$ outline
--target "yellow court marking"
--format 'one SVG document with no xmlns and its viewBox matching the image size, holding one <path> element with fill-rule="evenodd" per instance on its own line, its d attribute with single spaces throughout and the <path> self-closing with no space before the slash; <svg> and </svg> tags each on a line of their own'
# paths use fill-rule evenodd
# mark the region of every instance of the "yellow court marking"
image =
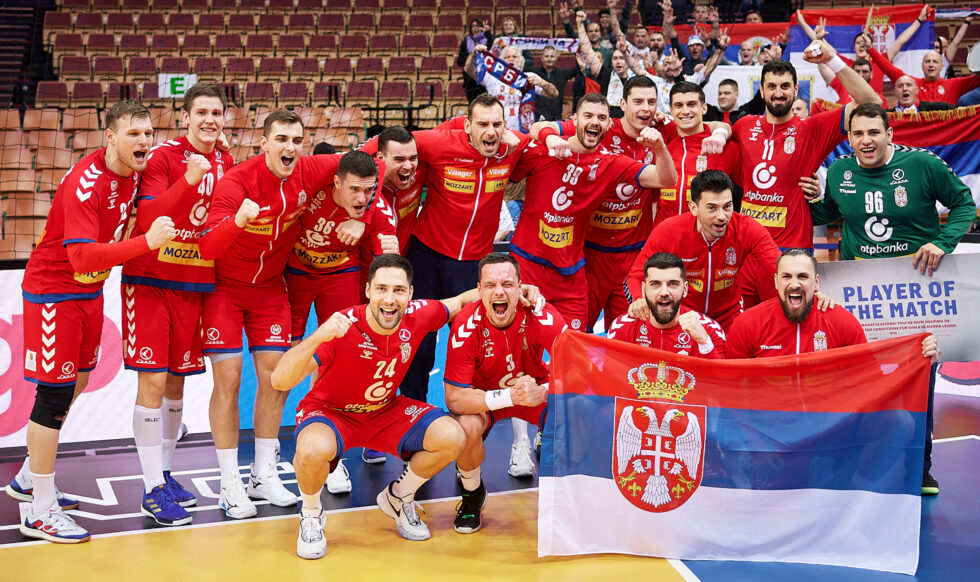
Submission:
<svg viewBox="0 0 980 582">
<path fill-rule="evenodd" d="M 425 542 L 410 542 L 399 537 L 392 521 L 375 507 L 329 514 L 326 526 L 328 549 L 325 558 L 309 562 L 294 555 L 299 519 L 248 520 L 207 527 L 177 528 L 146 535 L 95 536 L 90 543 L 55 547 L 51 544 L 28 545 L 0 550 L 4 580 L 48 580 L 66 576 L 78 580 L 280 580 L 322 582 L 326 579 L 365 582 L 375 580 L 423 581 L 480 579 L 585 581 L 621 579 L 642 573 L 644 578 L 666 582 L 685 580 L 665 559 L 615 555 L 537 558 L 536 491 L 490 496 L 484 515 L 483 530 L 466 536 L 452 530 L 456 501 L 426 502 L 424 518 L 434 536 Z"/>
</svg>

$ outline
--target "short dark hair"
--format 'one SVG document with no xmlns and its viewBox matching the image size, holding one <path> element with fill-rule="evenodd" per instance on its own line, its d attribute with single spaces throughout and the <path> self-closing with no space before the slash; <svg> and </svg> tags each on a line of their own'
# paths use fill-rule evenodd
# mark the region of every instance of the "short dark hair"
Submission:
<svg viewBox="0 0 980 582">
<path fill-rule="evenodd" d="M 886 130 L 889 128 L 888 114 L 882 106 L 876 103 L 863 103 L 854 108 L 849 117 L 848 121 L 849 127 L 853 122 L 854 116 L 870 118 L 879 118 L 881 119 Z"/>
<path fill-rule="evenodd" d="M 646 88 L 653 87 L 656 91 L 657 87 L 654 81 L 649 77 L 645 75 L 637 75 L 627 80 L 624 84 L 622 97 L 624 100 L 628 100 L 630 92 L 635 88 Z"/>
<path fill-rule="evenodd" d="M 410 143 L 414 140 L 414 136 L 403 126 L 397 125 L 388 127 L 381 131 L 378 135 L 377 151 L 383 153 L 387 148 L 388 143 L 393 142 L 404 144 Z"/>
<path fill-rule="evenodd" d="M 413 274 L 412 266 L 408 259 L 401 255 L 397 254 L 383 254 L 374 258 L 369 267 L 368 279 L 369 283 L 373 280 L 376 273 L 379 269 L 386 268 L 398 268 L 403 270 L 406 274 L 410 285 L 412 284 Z"/>
<path fill-rule="evenodd" d="M 666 252 L 657 252 L 650 256 L 644 263 L 643 272 L 644 279 L 646 279 L 649 269 L 653 268 L 658 269 L 666 269 L 677 268 L 680 270 L 682 280 L 686 275 L 686 268 L 682 260 L 677 255 Z"/>
<path fill-rule="evenodd" d="M 873 71 L 873 66 L 871 62 L 864 58 L 858 58 L 853 62 L 852 68 L 856 68 L 858 66 L 866 66 Z"/>
<path fill-rule="evenodd" d="M 608 109 L 609 105 L 607 98 L 602 93 L 592 92 L 584 95 L 579 101 L 576 106 L 576 113 L 580 110 L 584 104 L 589 103 L 600 104 L 604 106 Z"/>
<path fill-rule="evenodd" d="M 598 14 L 600 17 L 604 15 L 610 15 L 611 17 L 611 11 L 607 8 L 603 8 L 598 11 Z"/>
<path fill-rule="evenodd" d="M 719 83 L 719 87 L 726 85 L 733 86 L 737 93 L 739 87 L 737 82 L 733 79 L 729 78 L 723 80 Z"/>
<path fill-rule="evenodd" d="M 779 59 L 775 59 L 765 64 L 762 69 L 761 78 L 763 85 L 767 74 L 777 75 L 782 75 L 787 73 L 791 74 L 794 86 L 798 83 L 797 72 L 795 68 L 790 62 Z"/>
<path fill-rule="evenodd" d="M 488 265 L 506 263 L 513 265 L 517 274 L 518 280 L 520 279 L 520 269 L 517 261 L 512 255 L 501 253 L 491 252 L 481 259 L 478 264 L 478 282 L 482 280 L 482 273 L 485 266 Z"/>
<path fill-rule="evenodd" d="M 351 174 L 360 178 L 365 178 L 376 177 L 378 172 L 378 167 L 374 158 L 365 152 L 359 151 L 352 151 L 344 154 L 340 159 L 336 175 L 342 180 L 347 176 Z"/>
<path fill-rule="evenodd" d="M 788 248 L 783 250 L 777 259 L 776 264 L 776 268 L 778 271 L 779 262 L 785 257 L 804 256 L 811 260 L 815 272 L 817 268 L 817 261 L 813 255 L 811 250 L 803 248 Z"/>
<path fill-rule="evenodd" d="M 699 203 L 703 191 L 719 193 L 726 190 L 733 191 L 733 184 L 731 179 L 725 172 L 718 170 L 710 169 L 699 173 L 694 177 L 690 184 L 691 198 L 693 202 Z"/>
<path fill-rule="evenodd" d="M 755 9 L 751 9 L 745 12 L 745 19 L 747 19 L 749 15 L 754 14 L 758 15 L 761 19 L 762 17 L 761 13 L 759 10 Z"/>
<path fill-rule="evenodd" d="M 686 81 L 681 81 L 674 84 L 669 93 L 670 102 L 672 103 L 673 98 L 676 94 L 693 93 L 697 93 L 700 103 L 705 104 L 705 96 L 704 92 L 699 85 Z"/>
<path fill-rule="evenodd" d="M 223 91 L 216 85 L 212 83 L 197 83 L 186 90 L 182 106 L 183 110 L 189 112 L 193 106 L 194 100 L 200 97 L 211 97 L 219 99 L 223 109 L 227 107 L 227 102 Z"/>
<path fill-rule="evenodd" d="M 124 100 L 117 102 L 107 109 L 105 117 L 105 128 L 115 131 L 115 127 L 116 121 L 125 117 L 129 117 L 136 119 L 150 118 L 150 112 L 144 105 L 136 101 L 130 100 Z"/>
<path fill-rule="evenodd" d="M 313 151 L 313 155 L 332 154 L 338 153 L 337 152 L 336 148 L 330 144 L 326 142 L 320 142 L 314 147 Z"/>
<path fill-rule="evenodd" d="M 268 138 L 273 123 L 280 123 L 288 125 L 299 124 L 303 127 L 303 122 L 299 115 L 292 111 L 287 109 L 278 109 L 267 116 L 263 125 L 263 136 Z"/>
<path fill-rule="evenodd" d="M 478 106 L 485 107 L 490 107 L 499 106 L 502 112 L 504 112 L 504 108 L 502 102 L 494 96 L 488 93 L 483 93 L 474 98 L 468 105 L 468 117 L 472 118 L 474 109 Z"/>
</svg>

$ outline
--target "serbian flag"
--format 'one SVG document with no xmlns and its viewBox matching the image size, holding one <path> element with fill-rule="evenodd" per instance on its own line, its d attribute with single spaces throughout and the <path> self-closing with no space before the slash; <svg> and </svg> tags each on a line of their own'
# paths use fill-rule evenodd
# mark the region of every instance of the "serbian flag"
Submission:
<svg viewBox="0 0 980 582">
<path fill-rule="evenodd" d="M 893 143 L 926 149 L 943 159 L 957 176 L 969 187 L 975 200 L 980 204 L 980 106 L 972 106 L 943 111 L 930 111 L 913 114 L 889 113 L 889 125 L 893 130 Z M 831 154 L 824 163 L 829 166 L 838 156 L 854 153 L 846 139 Z M 827 109 L 835 106 L 822 101 L 823 107 Z"/>
<path fill-rule="evenodd" d="M 725 51 L 724 58 L 734 64 L 738 64 L 740 45 L 745 41 L 752 41 L 757 55 L 761 47 L 766 46 L 772 43 L 778 44 L 782 35 L 789 29 L 790 24 L 786 22 L 779 23 L 738 23 L 721 25 L 721 29 L 729 35 L 729 43 Z M 679 40 L 685 45 L 692 34 L 698 34 L 705 42 L 709 42 L 710 34 L 710 27 L 702 25 L 675 25 Z"/>
<path fill-rule="evenodd" d="M 539 556 L 599 553 L 620 553 L 680 559 L 796 562 L 854 567 L 913 574 L 918 564 L 922 473 L 930 362 L 921 355 L 922 334 L 804 355 L 752 360 L 702 360 L 571 331 L 556 340 L 539 478 Z"/>
<path fill-rule="evenodd" d="M 477 83 L 482 81 L 485 75 L 490 75 L 520 92 L 521 96 L 519 111 L 520 128 L 523 133 L 528 133 L 535 120 L 535 88 L 530 83 L 524 72 L 506 63 L 503 59 L 499 58 L 491 52 L 480 52 L 474 60 Z"/>
<path fill-rule="evenodd" d="M 827 19 L 827 36 L 825 40 L 840 54 L 854 59 L 854 40 L 868 22 L 869 8 L 830 9 L 802 10 L 803 17 L 810 27 L 816 28 L 821 17 Z M 915 5 L 875 6 L 871 15 L 869 32 L 872 37 L 874 48 L 885 55 L 890 44 L 917 19 L 924 4 Z M 934 49 L 934 25 L 935 11 L 930 9 L 927 19 L 904 45 L 893 61 L 895 65 L 912 76 L 923 77 L 921 61 L 926 52 Z M 795 64 L 803 62 L 803 50 L 812 42 L 798 22 L 798 16 L 794 13 L 791 18 L 790 39 L 788 49 L 791 54 L 790 60 Z"/>
</svg>

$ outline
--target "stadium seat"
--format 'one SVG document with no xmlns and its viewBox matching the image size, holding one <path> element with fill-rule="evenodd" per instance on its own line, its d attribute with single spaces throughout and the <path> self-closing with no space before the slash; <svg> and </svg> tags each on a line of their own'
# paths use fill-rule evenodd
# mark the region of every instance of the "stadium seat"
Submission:
<svg viewBox="0 0 980 582">
<path fill-rule="evenodd" d="M 152 57 L 130 57 L 126 62 L 125 78 L 130 81 L 141 82 L 155 79 L 158 73 L 156 59 Z"/>
<path fill-rule="evenodd" d="M 242 36 L 238 34 L 223 34 L 216 37 L 213 51 L 216 56 L 220 55 L 227 56 L 241 56 L 243 52 Z"/>
<path fill-rule="evenodd" d="M 106 102 L 111 104 L 116 101 L 123 100 L 139 100 L 140 97 L 138 88 L 135 83 L 117 82 L 110 82 L 105 90 Z"/>
<path fill-rule="evenodd" d="M 526 16 L 525 33 L 529 35 L 551 37 L 555 35 L 551 12 L 545 13 L 531 13 Z"/>
<path fill-rule="evenodd" d="M 393 57 L 388 60 L 387 74 L 387 78 L 392 79 L 396 78 L 403 79 L 409 79 L 414 80 L 418 74 L 418 69 L 415 58 L 411 57 Z"/>
<path fill-rule="evenodd" d="M 68 88 L 67 84 L 63 82 L 47 81 L 39 81 L 36 93 L 36 102 L 39 107 L 51 107 L 60 108 L 67 107 L 69 103 L 68 96 Z"/>
<path fill-rule="evenodd" d="M 89 0 L 62 0 L 60 3 L 63 8 L 68 11 L 73 12 L 77 12 L 81 10 L 87 10 L 90 4 Z"/>
<path fill-rule="evenodd" d="M 23 126 L 23 131 L 42 129 L 57 129 L 61 123 L 61 112 L 55 108 L 29 108 L 24 111 Z M 11 112 L 16 115 L 17 109 L 8 109 L 8 116 Z"/>
<path fill-rule="evenodd" d="M 158 12 L 144 12 L 137 15 L 136 32 L 142 34 L 152 34 L 156 32 L 166 30 L 166 23 L 165 14 Z"/>
<path fill-rule="evenodd" d="M 72 131 L 98 130 L 102 127 L 98 109 L 87 107 L 85 108 L 69 108 L 64 111 L 62 115 L 62 129 L 67 132 Z"/>
<path fill-rule="evenodd" d="M 15 147 L 3 148 L 0 157 L 0 167 L 10 169 L 24 168 L 23 169 L 31 168 L 33 163 L 33 155 L 26 147 L 20 146 L 13 146 Z"/>
<path fill-rule="evenodd" d="M 307 52 L 304 35 L 300 34 L 281 34 L 276 41 L 276 56 L 286 57 L 291 56 L 305 56 Z"/>
<path fill-rule="evenodd" d="M 227 22 L 227 29 L 228 33 L 242 35 L 256 32 L 256 26 L 255 17 L 251 14 L 229 14 Z"/>
<path fill-rule="evenodd" d="M 317 21 L 317 34 L 344 34 L 346 31 L 346 14 L 338 13 L 328 13 L 319 14 Z"/>
<path fill-rule="evenodd" d="M 238 0 L 211 0 L 211 8 L 213 12 L 228 13 L 233 13 L 237 11 L 238 7 Z"/>
<path fill-rule="evenodd" d="M 302 12 L 288 15 L 288 24 L 284 27 L 284 31 L 290 34 L 303 34 L 308 36 L 314 34 L 316 30 L 316 16 L 312 13 Z"/>
<path fill-rule="evenodd" d="M 293 0 L 268 0 L 268 8 L 270 12 L 277 12 L 292 11 L 294 8 L 294 4 Z"/>
<path fill-rule="evenodd" d="M 405 29 L 405 15 L 401 13 L 388 13 L 387 11 L 388 7 L 386 2 L 386 13 L 381 15 L 378 24 L 378 33 L 402 34 Z"/>
<path fill-rule="evenodd" d="M 354 3 L 354 8 L 356 12 L 364 12 L 374 14 L 381 12 L 381 4 L 380 0 L 356 0 Z"/>
<path fill-rule="evenodd" d="M 30 200 L 38 185 L 38 179 L 33 169 L 24 168 L 22 169 L 6 169 L 0 170 L 0 189 L 2 192 L 12 194 L 15 201 Z M 7 211 L 7 214 L 11 216 L 32 216 L 33 212 L 16 203 L 15 207 Z"/>
<path fill-rule="evenodd" d="M 347 58 L 329 58 L 324 60 L 322 76 L 323 80 L 345 80 L 352 77 L 351 59 Z"/>
<path fill-rule="evenodd" d="M 369 35 L 375 33 L 376 25 L 374 14 L 369 12 L 363 12 L 360 10 L 369 10 L 362 6 L 363 0 L 359 0 L 358 5 L 358 11 L 351 14 L 348 19 L 347 28 L 349 34 L 360 33 Z"/>
<path fill-rule="evenodd" d="M 147 55 L 149 51 L 146 34 L 124 34 L 120 36 L 119 47 L 119 55 L 123 57 Z"/>
<path fill-rule="evenodd" d="M 435 28 L 435 22 L 432 15 L 423 13 L 421 14 L 413 11 L 409 16 L 407 28 L 407 32 L 413 34 L 422 34 L 431 35 Z"/>
<path fill-rule="evenodd" d="M 97 55 L 107 55 L 111 56 L 116 54 L 116 43 L 114 34 L 99 33 L 89 35 L 86 41 L 86 54 L 91 57 Z"/>
<path fill-rule="evenodd" d="M 62 58 L 58 70 L 59 78 L 67 81 L 92 80 L 92 69 L 90 59 L 84 56 L 67 55 Z"/>
<path fill-rule="evenodd" d="M 100 81 L 121 81 L 125 76 L 124 62 L 122 57 L 95 56 L 93 60 L 92 73 L 93 80 Z"/>
<path fill-rule="evenodd" d="M 196 25 L 194 19 L 194 15 L 189 13 L 170 13 L 167 18 L 167 24 L 166 31 L 172 34 L 184 34 L 196 32 Z"/>
<path fill-rule="evenodd" d="M 154 11 L 169 13 L 173 13 L 179 11 L 179 4 L 178 0 L 153 0 L 152 5 Z M 193 9 L 193 0 L 184 0 L 185 10 L 192 11 Z M 206 7 L 206 1 L 205 3 L 205 9 Z"/>
<path fill-rule="evenodd" d="M 120 4 L 120 0 L 91 0 L 91 5 L 94 10 L 103 11 L 110 10 L 114 10 L 118 9 Z"/>
<path fill-rule="evenodd" d="M 285 27 L 285 16 L 281 13 L 268 13 L 259 15 L 257 25 L 257 31 L 260 33 L 270 34 L 276 37 L 284 31 Z"/>
<path fill-rule="evenodd" d="M 193 71 L 197 76 L 199 81 L 221 82 L 224 78 L 224 65 L 222 61 L 219 57 L 199 57 L 194 60 L 194 66 Z"/>
<path fill-rule="evenodd" d="M 45 42 L 52 42 L 53 36 L 58 33 L 66 33 L 71 32 L 73 25 L 71 13 L 67 12 L 53 11 L 49 11 L 45 13 L 43 24 L 43 31 Z"/>
<path fill-rule="evenodd" d="M 197 29 L 198 33 L 205 34 L 220 34 L 225 32 L 225 15 L 220 13 L 203 13 L 198 16 Z"/>
<path fill-rule="evenodd" d="M 424 56 L 429 54 L 429 41 L 427 36 L 420 34 L 410 34 L 403 35 L 401 42 L 401 47 L 400 54 L 403 56 Z"/>
<path fill-rule="evenodd" d="M 288 68 L 286 59 L 281 57 L 265 57 L 260 60 L 256 78 L 259 81 L 277 81 L 288 78 Z"/>
<path fill-rule="evenodd" d="M 329 13 L 336 13 L 349 14 L 352 8 L 350 0 L 326 0 L 322 11 Z"/>
<path fill-rule="evenodd" d="M 236 82 L 243 84 L 255 80 L 255 64 L 252 58 L 248 57 L 229 57 L 226 61 L 224 79 L 229 82 Z"/>
<path fill-rule="evenodd" d="M 59 169 L 42 169 L 38 174 L 38 189 L 44 192 L 55 192 L 66 172 Z M 92 132 L 96 134 L 100 137 L 104 136 L 104 132 L 97 131 L 98 132 Z M 75 135 L 76 139 L 78 134 Z"/>
<path fill-rule="evenodd" d="M 176 127 L 178 116 L 174 109 L 169 107 L 154 106 L 150 108 L 151 118 L 151 124 L 154 129 L 171 129 Z"/>
<path fill-rule="evenodd" d="M 245 55 L 251 58 L 259 58 L 275 54 L 273 35 L 269 34 L 260 33 L 256 34 L 249 34 L 246 39 L 245 51 Z"/>
<path fill-rule="evenodd" d="M 377 106 L 378 100 L 377 85 L 374 81 L 368 80 L 357 80 L 348 83 L 345 105 L 348 106 L 372 107 Z"/>
<path fill-rule="evenodd" d="M 244 13 L 251 13 L 253 14 L 266 11 L 266 0 L 239 0 L 238 7 L 238 11 Z"/>
<path fill-rule="evenodd" d="M 306 129 L 312 129 L 325 128 L 327 125 L 327 119 L 324 114 L 325 108 L 316 106 L 298 106 L 293 108 L 294 112 L 299 115 Z"/>
<path fill-rule="evenodd" d="M 412 13 L 419 13 L 434 14 L 440 10 L 439 4 L 438 0 L 412 0 Z M 442 11 L 444 12 L 451 11 L 443 8 Z"/>
<path fill-rule="evenodd" d="M 368 53 L 368 49 L 366 36 L 361 34 L 347 34 L 341 36 L 338 51 L 338 56 L 350 56 L 357 57 Z"/>
<path fill-rule="evenodd" d="M 290 70 L 290 78 L 294 80 L 315 82 L 321 80 L 321 70 L 319 60 L 315 58 L 299 57 L 292 60 L 292 64 Z"/>
<path fill-rule="evenodd" d="M 372 57 L 359 57 L 357 61 L 354 78 L 361 80 L 368 78 L 383 79 L 385 75 L 384 64 L 382 58 Z"/>
<path fill-rule="evenodd" d="M 180 9 L 184 12 L 200 14 L 201 13 L 209 12 L 209 5 L 208 0 L 181 0 L 181 5 Z M 155 2 L 154 6 L 156 6 Z"/>
<path fill-rule="evenodd" d="M 305 82 L 290 81 L 279 83 L 278 99 L 277 103 L 279 107 L 287 107 L 308 104 L 310 99 L 309 92 L 309 87 Z"/>
<path fill-rule="evenodd" d="M 345 98 L 344 89 L 345 87 L 343 81 L 326 81 L 315 83 L 313 89 L 311 98 L 314 105 L 338 105 L 343 103 Z"/>
<path fill-rule="evenodd" d="M 87 35 L 96 33 L 100 33 L 104 31 L 104 22 L 102 14 L 98 12 L 78 12 L 75 17 L 75 31 L 83 35 Z"/>
<path fill-rule="evenodd" d="M 398 53 L 397 36 L 388 34 L 377 34 L 371 36 L 370 47 L 370 54 L 373 56 L 392 56 Z"/>
<path fill-rule="evenodd" d="M 226 104 L 238 106 L 243 103 L 242 98 L 242 91 L 240 85 L 236 83 L 228 83 L 223 82 L 215 84 L 225 93 Z"/>
<path fill-rule="evenodd" d="M 263 105 L 272 106 L 276 106 L 276 95 L 273 83 L 269 82 L 248 82 L 245 86 L 245 102 L 251 106 Z"/>
<path fill-rule="evenodd" d="M 448 92 L 446 97 L 445 116 L 447 118 L 455 117 L 461 115 L 466 114 L 468 105 L 468 99 L 461 83 L 457 82 L 452 82 L 448 84 Z"/>
<path fill-rule="evenodd" d="M 34 160 L 34 168 L 37 169 L 53 168 L 66 169 L 72 165 L 73 161 L 72 151 L 67 148 L 49 148 L 45 149 L 39 149 L 36 153 Z"/>
<path fill-rule="evenodd" d="M 7 109 L 0 109 L 0 130 L 21 129 L 21 125 L 20 114 L 18 110 L 13 108 Z"/>
<path fill-rule="evenodd" d="M 379 95 L 379 106 L 407 106 L 410 100 L 411 90 L 409 81 L 403 80 L 396 80 L 394 81 L 386 81 L 382 83 Z"/>
<path fill-rule="evenodd" d="M 363 130 L 365 124 L 362 110 L 358 107 L 345 107 L 343 108 L 336 108 L 332 110 L 328 122 L 328 127 L 335 128 L 342 128 Z"/>
<path fill-rule="evenodd" d="M 251 107 L 254 112 L 254 128 L 261 130 L 263 127 L 265 119 L 270 115 L 273 110 L 273 106 L 265 105 L 253 105 Z"/>
<path fill-rule="evenodd" d="M 180 54 L 180 44 L 179 37 L 175 34 L 167 34 L 162 33 L 158 34 L 153 34 L 151 38 L 150 49 L 150 54 L 157 55 L 167 55 Z"/>
<path fill-rule="evenodd" d="M 308 56 L 318 58 L 325 58 L 336 57 L 338 53 L 338 42 L 337 35 L 330 34 L 319 33 L 311 38 L 308 49 Z"/>
<path fill-rule="evenodd" d="M 105 15 L 106 24 L 105 31 L 117 34 L 130 33 L 134 31 L 135 25 L 134 17 L 132 13 L 111 12 Z"/>
<path fill-rule="evenodd" d="M 430 79 L 434 78 L 448 81 L 450 77 L 450 70 L 448 65 L 446 56 L 433 56 L 429 57 L 422 57 L 419 69 L 419 79 Z"/>
<path fill-rule="evenodd" d="M 432 55 L 441 54 L 454 54 L 458 51 L 459 41 L 457 35 L 447 34 L 437 34 L 432 37 L 431 49 Z"/>
<path fill-rule="evenodd" d="M 479 12 L 488 14 L 493 11 L 494 4 L 494 0 L 469 0 L 468 8 L 470 13 Z M 468 21 L 472 18 L 468 16 Z"/>
<path fill-rule="evenodd" d="M 459 34 L 465 27 L 462 13 L 456 12 L 452 12 L 450 13 L 443 13 L 439 15 L 437 23 L 437 31 L 441 33 L 448 33 Z"/>
<path fill-rule="evenodd" d="M 73 33 L 60 33 L 55 35 L 55 39 L 52 48 L 52 56 L 53 62 L 58 62 L 61 57 L 68 55 L 84 55 L 84 47 L 81 34 Z"/>
<path fill-rule="evenodd" d="M 206 56 L 211 54 L 211 37 L 207 34 L 186 34 L 183 38 L 181 53 L 184 56 Z"/>
<path fill-rule="evenodd" d="M 512 13 L 523 14 L 523 4 L 525 0 L 495 0 L 494 5 L 495 6 L 496 18 L 498 25 L 501 18 L 501 13 L 504 13 L 504 17 Z M 518 18 L 518 22 L 520 25 L 520 21 Z"/>
<path fill-rule="evenodd" d="M 296 7 L 297 11 L 318 12 L 324 9 L 324 5 L 323 0 L 297 0 Z M 347 6 L 348 11 L 350 9 L 350 5 L 348 1 Z"/>
<path fill-rule="evenodd" d="M 186 74 L 192 71 L 190 64 L 189 59 L 185 57 L 162 57 L 160 61 L 160 73 L 169 74 Z"/>
<path fill-rule="evenodd" d="M 16 147 L 20 147 L 23 143 L 25 139 L 25 134 L 18 128 L 16 129 L 6 130 L 0 131 L 0 144 L 3 148 Z M 27 134 L 33 136 L 43 133 L 53 133 L 49 131 L 34 131 Z M 37 145 L 36 142 L 32 147 L 29 139 L 27 146 L 32 149 L 36 149 Z"/>
</svg>

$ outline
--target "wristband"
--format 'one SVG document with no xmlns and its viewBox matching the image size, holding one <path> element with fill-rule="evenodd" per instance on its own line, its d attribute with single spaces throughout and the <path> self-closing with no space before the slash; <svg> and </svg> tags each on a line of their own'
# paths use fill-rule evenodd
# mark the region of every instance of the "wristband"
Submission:
<svg viewBox="0 0 980 582">
<path fill-rule="evenodd" d="M 547 137 L 554 136 L 561 137 L 558 132 L 553 127 L 547 126 L 538 131 L 538 140 L 543 144 L 547 145 L 546 142 Z"/>
<path fill-rule="evenodd" d="M 714 345 L 712 340 L 709 335 L 709 337 L 706 343 L 702 344 L 699 343 L 698 346 L 699 352 L 703 355 L 710 353 L 714 349 Z"/>
<path fill-rule="evenodd" d="M 847 66 L 841 58 L 836 54 L 826 65 L 830 68 L 835 75 L 839 73 L 843 69 Z"/>
<path fill-rule="evenodd" d="M 722 127 L 716 127 L 711 133 L 711 135 L 720 134 L 726 141 L 730 138 L 729 132 L 726 128 Z"/>
<path fill-rule="evenodd" d="M 499 389 L 485 392 L 485 401 L 490 411 L 497 410 L 513 406 L 513 402 L 511 396 L 511 389 Z"/>
</svg>

